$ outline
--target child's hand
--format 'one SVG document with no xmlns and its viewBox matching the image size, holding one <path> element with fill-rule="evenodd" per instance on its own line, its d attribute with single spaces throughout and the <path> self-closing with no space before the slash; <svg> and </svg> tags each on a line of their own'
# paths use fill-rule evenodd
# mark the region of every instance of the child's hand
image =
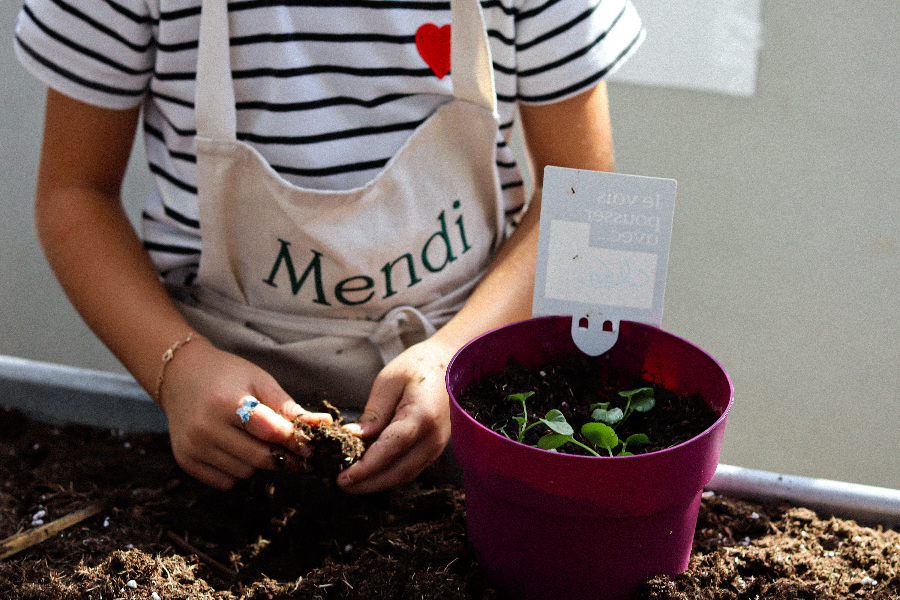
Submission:
<svg viewBox="0 0 900 600">
<path fill-rule="evenodd" d="M 299 417 L 315 422 L 331 422 L 331 416 L 323 413 L 309 413 L 295 403 L 270 375 L 255 365 L 232 354 L 218 350 L 204 338 L 183 346 L 167 368 L 159 402 L 167 416 L 173 453 L 180 466 L 189 474 L 213 487 L 229 489 L 240 479 L 249 477 L 258 469 L 295 469 L 298 464 L 297 455 L 305 451 L 294 438 L 292 420 Z"/>
<path fill-rule="evenodd" d="M 387 489 L 414 479 L 421 471 L 440 456 L 450 438 L 449 401 L 445 381 L 445 369 L 457 349 L 433 337 L 409 348 L 385 367 L 376 379 L 365 410 L 358 422 L 348 426 L 368 439 L 378 437 L 365 453 L 360 461 L 341 473 L 337 482 L 344 490 L 353 493 L 366 493 Z"/>
</svg>

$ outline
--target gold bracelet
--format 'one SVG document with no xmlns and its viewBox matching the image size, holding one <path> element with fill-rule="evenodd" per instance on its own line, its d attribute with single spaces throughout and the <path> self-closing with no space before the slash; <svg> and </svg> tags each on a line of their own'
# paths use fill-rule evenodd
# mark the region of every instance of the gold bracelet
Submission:
<svg viewBox="0 0 900 600">
<path fill-rule="evenodd" d="M 154 399 L 158 404 L 160 400 L 161 392 L 166 368 L 168 364 L 173 358 L 176 351 L 194 339 L 195 333 L 191 332 L 188 336 L 176 342 L 164 352 L 162 356 L 160 369 L 155 390 Z"/>
</svg>

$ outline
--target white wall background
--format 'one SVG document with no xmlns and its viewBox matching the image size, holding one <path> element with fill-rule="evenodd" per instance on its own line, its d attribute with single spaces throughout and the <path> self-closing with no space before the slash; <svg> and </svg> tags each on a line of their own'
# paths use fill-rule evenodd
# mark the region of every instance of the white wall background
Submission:
<svg viewBox="0 0 900 600">
<path fill-rule="evenodd" d="M 629 85 L 612 86 L 611 100 L 618 171 L 679 180 L 663 327 L 702 346 L 718 358 L 733 377 L 737 399 L 726 437 L 722 462 L 762 469 L 900 488 L 900 393 L 900 88 L 898 73 L 900 2 L 881 0 L 860 4 L 844 1 L 766 0 L 762 9 L 763 38 L 755 96 L 739 97 Z"/>
<path fill-rule="evenodd" d="M 900 37 L 900 4 L 895 0 L 871 0 L 863 4 L 838 0 L 763 0 L 762 5 L 762 43 L 754 95 L 744 96 L 617 82 L 609 84 L 619 172 L 677 179 L 678 191 L 663 326 L 707 349 L 722 362 L 734 380 L 737 396 L 721 461 L 751 468 L 900 488 L 900 392 L 900 107 Z M 0 2 L 0 269 L 0 354 L 119 372 L 124 371 L 75 315 L 45 265 L 33 233 L 31 209 L 35 165 L 38 157 L 44 89 L 16 64 L 10 45 L 18 2 Z M 125 194 L 131 215 L 138 214 L 147 185 L 138 151 Z"/>
<path fill-rule="evenodd" d="M 125 373 L 124 369 L 83 324 L 69 304 L 45 263 L 35 236 L 31 211 L 36 167 L 40 148 L 45 87 L 20 66 L 14 55 L 12 44 L 14 23 L 21 4 L 18 0 L 3 0 L 0 4 L 0 138 L 0 354 Z M 129 178 L 124 190 L 131 215 L 136 218 L 150 181 L 141 166 L 144 150 L 138 145 L 129 171 L 135 174 Z"/>
</svg>

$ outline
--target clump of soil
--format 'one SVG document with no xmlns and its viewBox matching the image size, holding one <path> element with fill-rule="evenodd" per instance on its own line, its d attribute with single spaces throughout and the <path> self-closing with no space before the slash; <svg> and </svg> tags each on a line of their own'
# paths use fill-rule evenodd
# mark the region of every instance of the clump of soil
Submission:
<svg viewBox="0 0 900 600">
<path fill-rule="evenodd" d="M 576 439 L 586 442 L 579 434 L 582 424 L 592 421 L 589 407 L 595 403 L 609 403 L 609 408 L 625 409 L 627 400 L 618 393 L 649 386 L 654 389 L 655 406 L 649 412 L 634 412 L 616 431 L 621 440 L 632 434 L 644 433 L 651 442 L 643 448 L 628 447 L 635 453 L 658 451 L 688 441 L 713 425 L 720 415 L 708 407 L 699 395 L 678 395 L 653 382 L 636 375 L 607 370 L 600 372 L 596 361 L 579 354 L 556 359 L 536 368 L 527 368 L 513 360 L 497 374 L 486 377 L 469 387 L 459 400 L 460 406 L 481 424 L 496 431 L 505 430 L 507 435 L 514 437 L 518 426 L 514 418 L 523 416 L 521 402 L 507 400 L 510 394 L 534 392 L 526 401 L 529 424 L 553 409 L 561 411 L 576 433 Z M 545 426 L 539 425 L 526 432 L 523 442 L 533 446 L 540 437 L 551 431 Z M 590 455 L 587 451 L 573 444 L 566 444 L 557 451 L 571 454 Z"/>
<path fill-rule="evenodd" d="M 321 476 L 333 479 L 344 469 L 360 460 L 366 448 L 365 444 L 361 439 L 342 429 L 344 422 L 340 410 L 328 402 L 323 400 L 316 411 L 330 414 L 334 420 L 332 424 L 311 425 L 298 419 L 293 422 L 296 439 L 311 451 L 306 457 L 301 457 L 300 468 L 307 472 L 313 472 Z"/>
<path fill-rule="evenodd" d="M 7 600 L 106 600 L 115 599 L 274 600 L 331 598 L 465 600 L 506 598 L 480 569 L 468 547 L 465 528 L 465 494 L 459 486 L 438 478 L 436 470 L 427 470 L 416 481 L 392 491 L 366 496 L 347 496 L 328 478 L 312 474 L 263 471 L 227 492 L 216 491 L 186 476 L 172 459 L 168 436 L 161 434 L 125 434 L 79 426 L 55 427 L 0 409 L 0 540 L 94 504 L 103 510 L 51 538 L 0 561 L 0 598 Z M 900 534 L 780 504 L 754 503 L 708 494 L 703 497 L 689 570 L 672 581 L 655 580 L 638 600 L 790 600 L 797 598 L 896 600 L 900 595 Z"/>
</svg>

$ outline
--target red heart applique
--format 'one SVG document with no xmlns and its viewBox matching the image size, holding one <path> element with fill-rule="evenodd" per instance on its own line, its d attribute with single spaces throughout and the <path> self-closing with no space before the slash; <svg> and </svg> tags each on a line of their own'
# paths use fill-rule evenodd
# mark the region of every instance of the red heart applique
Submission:
<svg viewBox="0 0 900 600">
<path fill-rule="evenodd" d="M 451 55 L 450 51 L 451 41 L 451 28 L 449 24 L 439 27 L 432 23 L 426 23 L 419 27 L 415 36 L 416 47 L 420 55 L 440 80 L 450 71 Z"/>
</svg>

